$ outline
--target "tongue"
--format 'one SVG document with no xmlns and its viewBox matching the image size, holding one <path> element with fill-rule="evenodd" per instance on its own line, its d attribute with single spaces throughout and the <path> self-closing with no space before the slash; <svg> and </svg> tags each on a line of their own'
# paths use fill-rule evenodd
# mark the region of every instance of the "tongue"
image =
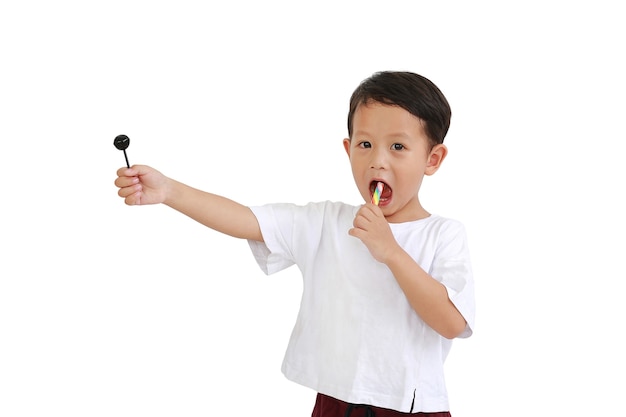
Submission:
<svg viewBox="0 0 626 417">
<path fill-rule="evenodd" d="M 386 184 L 381 195 L 381 199 L 387 199 L 391 197 L 392 191 Z"/>
</svg>

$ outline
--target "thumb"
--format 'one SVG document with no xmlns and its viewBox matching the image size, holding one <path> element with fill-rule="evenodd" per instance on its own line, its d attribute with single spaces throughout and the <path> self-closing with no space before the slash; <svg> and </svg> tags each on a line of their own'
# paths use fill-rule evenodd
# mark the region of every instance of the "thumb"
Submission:
<svg viewBox="0 0 626 417">
<path fill-rule="evenodd" d="M 146 175 L 151 173 L 155 171 L 154 169 L 146 165 L 140 165 L 133 165 L 129 168 L 127 167 L 123 167 L 118 170 L 118 176 L 134 177 Z"/>
</svg>

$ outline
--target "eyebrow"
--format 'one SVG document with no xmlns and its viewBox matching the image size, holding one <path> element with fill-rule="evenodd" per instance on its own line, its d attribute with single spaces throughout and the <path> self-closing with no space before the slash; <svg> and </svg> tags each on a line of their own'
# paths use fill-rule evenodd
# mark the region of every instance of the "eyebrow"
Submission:
<svg viewBox="0 0 626 417">
<path fill-rule="evenodd" d="M 394 139 L 411 139 L 411 135 L 408 134 L 404 132 L 398 132 L 396 133 L 390 134 L 385 136 L 385 138 Z M 370 137 L 374 136 L 365 131 L 359 130 L 357 130 L 353 132 L 352 137 L 360 136 Z"/>
</svg>

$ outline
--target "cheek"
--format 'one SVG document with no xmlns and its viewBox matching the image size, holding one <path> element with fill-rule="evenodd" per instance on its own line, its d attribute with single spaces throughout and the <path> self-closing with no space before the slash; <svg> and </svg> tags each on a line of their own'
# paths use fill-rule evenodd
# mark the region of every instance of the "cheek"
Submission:
<svg viewBox="0 0 626 417">
<path fill-rule="evenodd" d="M 399 187 L 395 187 L 401 189 L 404 193 L 414 194 L 416 190 L 420 188 L 422 181 L 423 175 L 423 171 L 415 170 L 416 169 L 412 169 L 397 173 L 397 179 L 399 179 Z"/>
<path fill-rule="evenodd" d="M 361 158 L 356 157 L 352 156 L 350 158 L 350 162 L 352 171 L 356 173 L 358 172 L 362 172 L 363 170 L 363 165 L 364 165 L 361 159 Z"/>
</svg>

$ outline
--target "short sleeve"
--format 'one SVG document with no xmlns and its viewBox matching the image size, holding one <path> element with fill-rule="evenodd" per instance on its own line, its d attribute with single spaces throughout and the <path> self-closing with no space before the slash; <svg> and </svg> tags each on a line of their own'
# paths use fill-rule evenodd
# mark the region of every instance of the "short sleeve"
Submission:
<svg viewBox="0 0 626 417">
<path fill-rule="evenodd" d="M 260 227 L 264 242 L 247 240 L 256 261 L 265 274 L 270 275 L 294 265 L 295 261 L 291 252 L 289 242 L 290 238 L 293 234 L 293 220 L 294 212 L 290 209 L 291 205 L 285 204 L 281 205 L 270 205 L 251 207 L 250 208 L 256 217 Z M 281 219 L 280 224 L 277 219 Z"/>
<path fill-rule="evenodd" d="M 458 336 L 464 339 L 472 335 L 474 326 L 475 316 L 474 282 L 466 233 L 463 225 L 457 222 L 451 222 L 442 232 L 436 254 L 431 269 L 430 274 L 447 288 L 449 298 L 465 319 L 467 323 L 466 329 Z"/>
</svg>

